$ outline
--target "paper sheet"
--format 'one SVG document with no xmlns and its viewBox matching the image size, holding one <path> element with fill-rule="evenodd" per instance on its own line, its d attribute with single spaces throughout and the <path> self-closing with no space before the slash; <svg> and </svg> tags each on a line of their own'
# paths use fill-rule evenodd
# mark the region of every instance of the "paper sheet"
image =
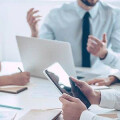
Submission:
<svg viewBox="0 0 120 120">
<path fill-rule="evenodd" d="M 16 113 L 15 112 L 7 111 L 0 111 L 0 120 L 13 120 L 14 116 L 15 118 Z"/>
<path fill-rule="evenodd" d="M 98 116 L 100 116 L 110 118 L 114 118 L 114 119 L 119 117 L 116 115 L 118 114 L 98 114 Z"/>
<path fill-rule="evenodd" d="M 91 87 L 95 90 L 99 90 L 110 89 L 109 87 L 105 86 L 99 86 L 91 85 Z"/>
<path fill-rule="evenodd" d="M 62 110 L 32 110 L 30 111 L 24 116 L 19 120 L 55 120 L 55 118 L 56 118 L 60 115 L 61 111 Z"/>
</svg>

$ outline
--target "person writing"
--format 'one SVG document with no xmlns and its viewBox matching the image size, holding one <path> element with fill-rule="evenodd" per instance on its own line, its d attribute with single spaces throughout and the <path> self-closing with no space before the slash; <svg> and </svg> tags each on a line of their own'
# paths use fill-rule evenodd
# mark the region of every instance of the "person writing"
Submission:
<svg viewBox="0 0 120 120">
<path fill-rule="evenodd" d="M 20 72 L 22 73 L 17 73 L 10 75 L 0 76 L 0 86 L 13 85 L 23 86 L 27 84 L 29 82 L 30 78 L 30 73 L 28 72 Z"/>
<path fill-rule="evenodd" d="M 120 110 L 120 92 L 118 92 L 114 90 L 108 90 L 96 91 L 91 88 L 86 82 L 75 80 L 77 79 L 71 78 L 72 81 L 76 83 L 76 84 L 83 93 L 87 98 L 91 104 L 95 104 L 100 106 L 104 108 Z M 59 98 L 62 104 L 62 108 L 63 112 L 62 112 L 64 120 L 113 120 L 113 119 L 102 117 L 96 115 L 91 112 L 88 111 L 86 107 L 83 103 L 82 101 L 77 98 L 72 97 L 66 94 L 64 94 Z"/>
<path fill-rule="evenodd" d="M 29 82 L 30 78 L 30 73 L 28 72 L 19 72 L 21 73 L 17 73 L 9 75 L 0 76 L 0 86 L 13 85 L 23 86 L 27 84 Z M 0 64 L 0 69 L 1 67 L 1 62 Z"/>
</svg>

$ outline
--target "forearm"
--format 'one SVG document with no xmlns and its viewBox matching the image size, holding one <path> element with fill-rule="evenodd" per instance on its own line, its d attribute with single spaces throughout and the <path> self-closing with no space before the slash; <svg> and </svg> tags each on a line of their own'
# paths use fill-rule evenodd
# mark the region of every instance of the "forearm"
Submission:
<svg viewBox="0 0 120 120">
<path fill-rule="evenodd" d="M 114 53 L 116 52 L 110 51 L 108 49 L 108 52 L 104 59 L 101 59 L 101 60 L 104 64 L 108 65 L 113 68 L 119 69 L 120 67 L 120 58 L 119 60 L 120 54 L 118 53 Z"/>
<path fill-rule="evenodd" d="M 11 75 L 7 75 L 5 76 L 0 76 L 0 86 L 11 85 L 12 85 L 12 76 Z"/>
<path fill-rule="evenodd" d="M 110 75 L 109 78 L 109 80 L 111 84 L 110 85 L 117 83 L 119 83 L 120 80 L 116 77 L 118 76 Z"/>
<path fill-rule="evenodd" d="M 101 93 L 101 98 L 100 105 L 101 107 L 113 109 L 120 110 L 120 92 L 118 92 L 114 90 L 102 90 Z"/>
<path fill-rule="evenodd" d="M 113 109 L 120 110 L 120 92 L 118 92 L 114 90 L 103 90 L 101 91 L 95 91 L 94 95 L 94 99 L 92 99 L 91 104 L 95 104 L 99 105 L 104 108 L 108 108 Z"/>
<path fill-rule="evenodd" d="M 38 32 L 34 33 L 35 32 L 31 32 L 31 37 L 34 37 L 38 38 L 39 36 Z"/>
<path fill-rule="evenodd" d="M 109 75 L 109 79 L 111 77 L 112 78 L 114 83 L 116 83 L 120 82 L 120 71 L 116 71 L 118 72 L 114 72 L 114 73 Z"/>
</svg>

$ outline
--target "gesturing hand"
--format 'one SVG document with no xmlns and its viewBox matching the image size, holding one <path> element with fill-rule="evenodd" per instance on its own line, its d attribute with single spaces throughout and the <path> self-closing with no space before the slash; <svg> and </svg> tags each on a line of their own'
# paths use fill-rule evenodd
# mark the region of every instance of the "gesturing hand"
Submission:
<svg viewBox="0 0 120 120">
<path fill-rule="evenodd" d="M 40 15 L 36 15 L 36 16 L 34 15 L 40 11 L 38 10 L 34 10 L 34 8 L 31 8 L 27 13 L 27 21 L 30 27 L 32 35 L 32 37 L 38 37 L 39 30 L 38 25 L 39 20 L 40 21 L 41 16 Z"/>
<path fill-rule="evenodd" d="M 101 41 L 93 36 L 91 34 L 88 39 L 87 48 L 88 52 L 89 52 L 95 56 L 96 56 L 102 59 L 105 58 L 108 52 L 107 49 L 107 39 L 106 34 L 103 34 L 103 38 L 102 41 Z"/>
</svg>

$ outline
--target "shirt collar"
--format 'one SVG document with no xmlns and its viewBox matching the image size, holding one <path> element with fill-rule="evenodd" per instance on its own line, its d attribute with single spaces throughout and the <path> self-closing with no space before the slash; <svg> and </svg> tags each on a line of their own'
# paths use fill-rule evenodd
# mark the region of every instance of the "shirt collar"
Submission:
<svg viewBox="0 0 120 120">
<path fill-rule="evenodd" d="M 81 20 L 83 18 L 86 12 L 89 12 L 91 17 L 91 18 L 95 18 L 98 13 L 99 6 L 99 2 L 97 2 L 97 3 L 93 8 L 88 11 L 85 10 L 79 6 L 77 2 L 73 3 L 75 4 L 75 7 L 77 11 L 80 16 Z"/>
</svg>

